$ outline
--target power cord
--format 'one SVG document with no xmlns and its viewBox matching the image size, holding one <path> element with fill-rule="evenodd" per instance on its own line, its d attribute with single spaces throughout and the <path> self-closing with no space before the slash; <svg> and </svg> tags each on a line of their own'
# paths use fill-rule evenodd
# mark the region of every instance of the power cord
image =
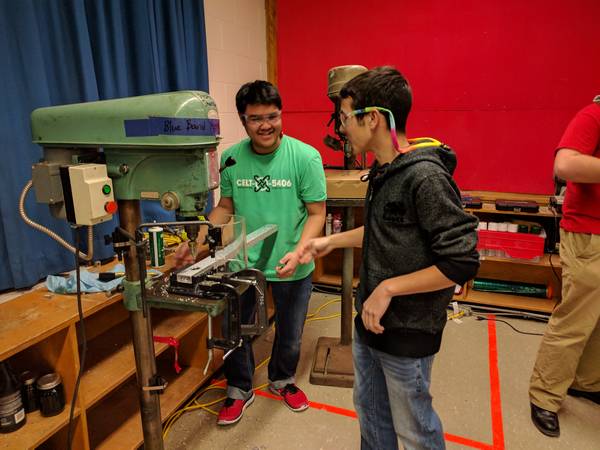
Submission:
<svg viewBox="0 0 600 450">
<path fill-rule="evenodd" d="M 79 328 L 82 345 L 79 370 L 76 381 L 70 408 L 67 437 L 67 449 L 71 450 L 72 446 L 73 432 L 73 422 L 75 406 L 80 384 L 80 382 L 84 369 L 87 350 L 87 342 L 82 304 L 81 293 L 80 264 L 80 242 L 79 229 L 77 226 L 73 226 L 74 231 L 75 249 L 75 266 L 76 276 L 77 304 L 79 319 Z"/>
<path fill-rule="evenodd" d="M 543 333 L 538 333 L 528 332 L 522 331 L 516 328 L 511 324 L 507 321 L 495 318 L 490 318 L 478 315 L 474 315 L 475 319 L 479 321 L 485 320 L 489 321 L 493 321 L 503 323 L 507 325 L 516 332 L 520 334 L 526 335 L 539 336 L 543 336 Z"/>
<path fill-rule="evenodd" d="M 449 307 L 448 309 L 452 310 L 452 314 L 447 315 L 447 320 L 457 319 L 463 317 L 473 316 L 476 320 L 480 321 L 484 320 L 500 322 L 506 324 L 516 332 L 522 334 L 526 335 L 543 336 L 543 334 L 523 331 L 516 328 L 508 322 L 497 318 L 498 317 L 502 317 L 513 318 L 511 317 L 530 319 L 539 321 L 539 318 L 529 316 L 525 313 L 521 314 L 517 313 L 494 313 L 494 317 L 492 318 L 474 312 L 471 307 L 463 306 L 458 307 L 458 312 L 455 312 L 454 309 Z"/>
</svg>

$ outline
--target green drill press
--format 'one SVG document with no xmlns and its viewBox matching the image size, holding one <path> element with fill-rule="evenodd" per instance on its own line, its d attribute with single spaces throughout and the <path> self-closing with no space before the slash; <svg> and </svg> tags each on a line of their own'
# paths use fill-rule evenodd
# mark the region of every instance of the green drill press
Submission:
<svg viewBox="0 0 600 450">
<path fill-rule="evenodd" d="M 126 275 L 124 282 L 124 305 L 130 311 L 145 449 L 163 449 L 159 395 L 166 385 L 156 373 L 150 307 L 202 311 L 209 313 L 209 349 L 215 346 L 230 350 L 238 346 L 242 336 L 259 334 L 267 328 L 265 299 L 266 281 L 261 272 L 244 267 L 243 261 L 235 272 L 226 270 L 227 262 L 240 252 L 244 255 L 246 246 L 264 239 L 277 230 L 273 225 L 256 231 L 246 238 L 244 227 L 231 244 L 224 246 L 217 226 L 197 219 L 207 205 L 209 191 L 219 186 L 219 169 L 216 148 L 220 139 L 218 111 L 209 94 L 197 91 L 176 92 L 36 109 L 31 116 L 33 141 L 43 147 L 44 158 L 32 167 L 32 178 L 21 195 L 20 214 L 28 224 L 47 234 L 72 251 L 73 247 L 54 233 L 29 219 L 24 211 L 24 198 L 33 185 L 37 201 L 46 203 L 55 217 L 66 219 L 72 224 L 90 226 L 88 243 L 90 247 L 93 225 L 109 220 L 118 208 L 120 224 L 110 238 L 116 251 L 124 260 Z M 146 279 L 144 229 L 154 225 L 173 225 L 184 224 L 190 240 L 192 254 L 200 226 L 208 227 L 207 241 L 211 248 L 211 258 L 150 281 Z M 140 203 L 142 199 L 159 201 L 164 209 L 175 211 L 178 222 L 141 224 Z M 242 325 L 239 321 L 239 299 L 247 289 L 255 289 L 258 311 L 255 325 Z M 213 339 L 210 318 L 228 312 L 229 330 L 223 339 Z M 89 250 L 81 258 L 90 260 L 92 255 Z"/>
</svg>

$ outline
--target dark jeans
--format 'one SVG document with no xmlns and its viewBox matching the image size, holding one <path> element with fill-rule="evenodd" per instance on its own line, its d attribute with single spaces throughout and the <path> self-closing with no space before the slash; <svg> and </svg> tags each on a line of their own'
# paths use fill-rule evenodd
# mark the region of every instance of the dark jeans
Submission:
<svg viewBox="0 0 600 450">
<path fill-rule="evenodd" d="M 302 280 L 270 282 L 275 306 L 275 336 L 270 361 L 268 367 L 268 375 L 271 386 L 277 389 L 283 388 L 286 384 L 295 382 L 295 374 L 300 355 L 301 341 L 302 334 L 312 288 L 312 274 Z M 236 349 L 224 362 L 224 370 L 228 385 L 227 394 L 230 398 L 245 400 L 251 395 L 255 363 L 251 340 L 245 338 L 242 346 Z M 249 289 L 241 298 L 242 310 L 241 319 L 244 324 L 253 323 L 255 314 L 254 291 Z"/>
</svg>

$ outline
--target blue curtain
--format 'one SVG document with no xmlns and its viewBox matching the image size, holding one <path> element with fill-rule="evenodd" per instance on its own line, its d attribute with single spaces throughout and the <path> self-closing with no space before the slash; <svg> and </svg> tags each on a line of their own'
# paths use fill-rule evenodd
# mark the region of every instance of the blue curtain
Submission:
<svg viewBox="0 0 600 450">
<path fill-rule="evenodd" d="M 204 22 L 203 0 L 59 0 L 55 1 L 29 0 L 0 0 L 0 100 L 0 176 L 2 188 L 0 192 L 0 290 L 30 286 L 49 274 L 71 269 L 74 264 L 73 256 L 49 238 L 27 226 L 18 216 L 18 200 L 21 190 L 31 176 L 31 165 L 42 157 L 41 147 L 31 143 L 30 114 L 35 108 L 63 104 L 188 89 L 208 91 L 207 55 Z M 52 218 L 46 205 L 37 205 L 32 191 L 26 203 L 27 212 L 32 219 L 52 229 L 71 242 L 72 232 L 66 222 Z M 107 258 L 113 254 L 112 247 L 104 245 L 102 236 L 112 231 L 117 221 L 113 221 L 96 227 L 95 259 Z M 163 213 L 158 205 L 148 202 L 143 206 L 145 218 L 158 217 Z"/>
</svg>

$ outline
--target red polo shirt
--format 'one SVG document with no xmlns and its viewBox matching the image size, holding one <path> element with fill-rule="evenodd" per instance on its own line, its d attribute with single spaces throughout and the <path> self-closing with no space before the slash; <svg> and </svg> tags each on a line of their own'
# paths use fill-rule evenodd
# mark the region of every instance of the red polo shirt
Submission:
<svg viewBox="0 0 600 450">
<path fill-rule="evenodd" d="M 567 182 L 567 189 L 563 206 L 563 215 L 560 226 L 567 231 L 583 233 L 600 234 L 600 183 L 579 183 Z M 580 110 L 572 120 L 565 131 L 556 150 L 564 148 L 572 149 L 584 154 L 600 158 L 600 104 L 594 103 Z"/>
</svg>

